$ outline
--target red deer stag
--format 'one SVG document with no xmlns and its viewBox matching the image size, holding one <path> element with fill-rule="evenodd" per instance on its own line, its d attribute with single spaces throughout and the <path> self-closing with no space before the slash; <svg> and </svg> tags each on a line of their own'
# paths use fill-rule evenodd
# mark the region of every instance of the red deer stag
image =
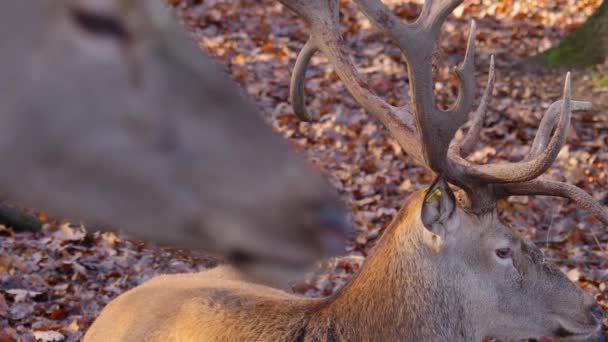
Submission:
<svg viewBox="0 0 608 342">
<path fill-rule="evenodd" d="M 522 162 L 509 164 L 476 165 L 464 159 L 474 146 L 492 88 L 493 70 L 484 96 L 474 118 L 474 124 L 464 139 L 450 147 L 455 132 L 465 121 L 473 103 L 474 89 L 473 68 L 474 24 L 471 31 L 464 63 L 457 70 L 460 80 L 460 92 L 456 104 L 446 112 L 435 108 L 432 82 L 431 55 L 442 24 L 460 0 L 426 0 L 420 17 L 412 24 L 403 23 L 378 0 L 355 0 L 361 10 L 401 47 L 409 67 L 413 111 L 392 107 L 370 92 L 347 55 L 339 31 L 337 0 L 281 0 L 304 19 L 310 27 L 311 37 L 297 62 L 292 93 L 296 110 L 305 118 L 310 118 L 303 109 L 302 80 L 310 56 L 317 48 L 325 54 L 352 95 L 368 112 L 381 120 L 397 138 L 404 150 L 422 164 L 441 175 L 428 190 L 413 194 L 397 215 L 359 271 L 343 288 L 329 298 L 313 299 L 300 297 L 267 287 L 244 283 L 226 267 L 202 273 L 158 277 L 122 295 L 108 305 L 86 335 L 85 341 L 457 341 L 481 341 L 485 338 L 513 340 L 542 336 L 549 336 L 566 340 L 583 340 L 598 330 L 603 314 L 593 297 L 577 287 L 554 266 L 547 262 L 539 249 L 504 225 L 497 214 L 496 200 L 511 195 L 555 195 L 570 198 L 594 212 L 603 223 L 608 223 L 608 214 L 588 195 L 572 185 L 536 179 L 551 165 L 564 141 L 572 110 L 587 108 L 589 103 L 570 101 L 570 76 L 566 77 L 563 100 L 551 106 L 540 127 L 529 156 Z M 458 202 L 447 182 L 462 188 Z"/>
<path fill-rule="evenodd" d="M 225 255 L 241 270 L 263 280 L 283 284 L 305 274 L 320 259 L 344 249 L 340 236 L 345 236 L 346 217 L 336 196 L 321 175 L 314 172 L 263 121 L 255 107 L 198 48 L 160 0 L 22 0 L 8 3 L 0 15 L 0 76 L 9 81 L 0 85 L 0 155 L 5 163 L 0 175 L 0 194 L 9 200 L 101 226 L 119 227 L 140 238 L 183 248 L 192 248 Z"/>
</svg>

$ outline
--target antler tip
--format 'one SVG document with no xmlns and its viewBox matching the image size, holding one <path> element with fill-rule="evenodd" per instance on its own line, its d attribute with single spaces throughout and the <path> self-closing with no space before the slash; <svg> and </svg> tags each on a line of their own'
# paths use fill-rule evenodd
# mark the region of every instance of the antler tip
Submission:
<svg viewBox="0 0 608 342">
<path fill-rule="evenodd" d="M 569 103 L 571 96 L 571 72 L 567 72 L 565 80 L 564 91 L 564 101 L 568 101 Z"/>
<path fill-rule="evenodd" d="M 477 25 L 475 20 L 473 18 L 470 23 L 470 35 L 471 39 L 474 39 L 476 34 Z"/>
<path fill-rule="evenodd" d="M 489 77 L 489 79 L 492 81 L 490 82 L 494 82 L 495 76 L 495 59 L 493 53 L 490 57 Z"/>
<path fill-rule="evenodd" d="M 476 34 L 475 32 L 476 28 L 476 24 L 475 20 L 471 20 L 471 27 L 467 44 L 464 60 L 462 66 L 457 69 L 457 71 L 463 73 L 466 69 L 470 69 L 469 72 L 473 72 L 474 65 L 475 43 L 475 38 Z"/>
</svg>

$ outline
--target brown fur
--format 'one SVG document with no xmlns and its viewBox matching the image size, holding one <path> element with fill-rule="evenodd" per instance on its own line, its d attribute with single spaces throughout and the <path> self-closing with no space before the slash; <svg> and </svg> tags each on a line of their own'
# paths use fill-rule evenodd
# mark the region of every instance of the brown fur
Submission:
<svg viewBox="0 0 608 342">
<path fill-rule="evenodd" d="M 237 273 L 226 266 L 202 273 L 159 276 L 120 296 L 107 306 L 85 336 L 84 342 L 141 341 L 470 341 L 481 341 L 483 337 L 501 338 L 510 340 L 543 335 L 557 335 L 563 328 L 574 341 L 592 333 L 599 327 L 588 311 L 594 299 L 575 286 L 560 272 L 545 262 L 541 252 L 505 227 L 492 215 L 479 218 L 457 209 L 446 224 L 447 235 L 437 236 L 421 224 L 420 216 L 423 194 L 418 192 L 401 210 L 359 272 L 343 289 L 328 299 L 304 298 L 265 286 L 243 282 Z M 514 251 L 512 265 L 499 264 L 494 253 L 495 247 L 507 243 Z"/>
</svg>

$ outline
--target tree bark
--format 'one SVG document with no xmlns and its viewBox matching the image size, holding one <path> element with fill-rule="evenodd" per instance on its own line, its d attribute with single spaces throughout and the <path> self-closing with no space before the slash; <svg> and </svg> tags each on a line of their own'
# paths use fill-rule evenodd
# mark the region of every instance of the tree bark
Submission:
<svg viewBox="0 0 608 342">
<path fill-rule="evenodd" d="M 580 27 L 566 37 L 556 46 L 551 48 L 524 61 L 523 64 L 542 65 L 552 67 L 583 68 L 603 63 L 608 55 L 608 0 L 605 0 L 591 17 Z"/>
</svg>

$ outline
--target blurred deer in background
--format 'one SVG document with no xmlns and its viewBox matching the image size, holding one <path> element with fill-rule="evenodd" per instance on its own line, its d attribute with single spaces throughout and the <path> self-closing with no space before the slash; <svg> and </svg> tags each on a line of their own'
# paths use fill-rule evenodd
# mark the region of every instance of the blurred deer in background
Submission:
<svg viewBox="0 0 608 342">
<path fill-rule="evenodd" d="M 0 193 L 8 200 L 91 223 L 118 227 L 139 238 L 183 248 L 191 248 L 223 254 L 245 272 L 263 279 L 282 283 L 300 276 L 320 259 L 344 250 L 341 238 L 345 235 L 346 217 L 337 198 L 326 181 L 311 170 L 281 138 L 266 126 L 256 108 L 197 47 L 161 1 L 109 0 L 25 0 L 7 3 L 0 16 L 0 74 L 4 80 L 0 86 L 0 154 L 4 162 L 0 177 Z"/>
<path fill-rule="evenodd" d="M 243 282 L 228 267 L 195 274 L 161 276 L 123 294 L 107 306 L 85 336 L 85 341 L 398 341 L 481 341 L 485 338 L 512 340 L 548 336 L 572 341 L 583 340 L 598 331 L 604 313 L 592 296 L 576 286 L 558 269 L 546 261 L 541 251 L 502 223 L 496 209 L 496 200 L 513 195 L 555 195 L 570 198 L 591 211 L 604 223 L 608 223 L 608 214 L 587 194 L 572 185 L 536 179 L 552 164 L 564 142 L 572 111 L 589 108 L 590 103 L 571 101 L 570 75 L 566 77 L 563 100 L 551 106 L 542 121 L 528 157 L 523 162 L 477 165 L 465 159 L 475 146 L 493 86 L 494 66 L 492 60 L 488 85 L 473 118 L 473 125 L 462 140 L 450 146 L 456 130 L 464 124 L 472 107 L 475 88 L 473 73 L 475 26 L 473 22 L 464 62 L 457 70 L 460 81 L 458 100 L 450 110 L 442 111 L 435 107 L 432 78 L 431 55 L 443 22 L 462 0 L 426 0 L 420 17 L 413 23 L 404 23 L 378 0 L 355 0 L 362 12 L 401 47 L 408 65 L 413 111 L 392 107 L 369 91 L 348 56 L 340 34 L 337 0 L 280 0 L 303 18 L 310 27 L 311 36 L 297 63 L 293 81 L 292 95 L 296 109 L 303 118 L 310 119 L 303 107 L 303 75 L 312 54 L 317 48 L 324 53 L 352 95 L 368 112 L 382 121 L 399 141 L 404 150 L 420 163 L 440 175 L 429 189 L 413 194 L 399 212 L 357 274 L 338 292 L 326 299 L 303 298 L 270 288 Z M 448 182 L 460 187 L 458 202 Z"/>
</svg>

